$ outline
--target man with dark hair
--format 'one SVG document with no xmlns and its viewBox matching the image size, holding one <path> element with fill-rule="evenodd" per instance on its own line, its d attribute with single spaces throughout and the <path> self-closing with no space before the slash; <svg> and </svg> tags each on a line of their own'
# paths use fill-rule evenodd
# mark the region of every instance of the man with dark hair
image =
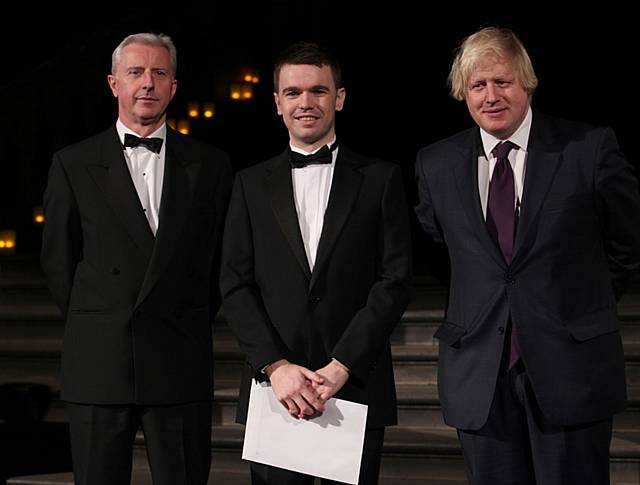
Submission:
<svg viewBox="0 0 640 485">
<path fill-rule="evenodd" d="M 399 166 L 358 155 L 336 142 L 335 113 L 343 108 L 345 92 L 336 60 L 316 45 L 302 42 L 292 45 L 278 60 L 274 71 L 275 104 L 289 132 L 289 147 L 279 155 L 237 174 L 225 228 L 221 275 L 224 312 L 247 357 L 237 418 L 245 423 L 251 379 L 269 379 L 276 397 L 293 417 L 309 419 L 323 410 L 327 399 L 335 397 L 368 405 L 367 423 L 359 484 L 377 484 L 385 426 L 396 424 L 396 403 L 389 337 L 408 303 L 411 264 L 409 222 Z M 251 463 L 252 484 L 313 484 L 313 477 L 257 463 Z"/>
</svg>

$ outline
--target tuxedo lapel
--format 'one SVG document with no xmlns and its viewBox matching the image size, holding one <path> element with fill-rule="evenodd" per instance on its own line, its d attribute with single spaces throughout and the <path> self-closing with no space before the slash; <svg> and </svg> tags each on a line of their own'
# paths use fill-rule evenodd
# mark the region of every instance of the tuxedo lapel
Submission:
<svg viewBox="0 0 640 485">
<path fill-rule="evenodd" d="M 478 185 L 478 156 L 480 149 L 479 130 L 471 130 L 469 136 L 470 140 L 459 148 L 458 152 L 452 156 L 452 164 L 459 197 L 468 219 L 485 251 L 501 266 L 506 266 L 506 262 L 503 257 L 498 246 L 489 233 L 482 210 Z"/>
<path fill-rule="evenodd" d="M 266 180 L 268 193 L 272 209 L 277 220 L 281 230 L 300 266 L 305 275 L 310 278 L 311 274 L 299 226 L 298 218 L 295 206 L 291 173 L 291 169 L 286 158 L 286 151 L 274 161 Z"/>
<path fill-rule="evenodd" d="M 151 254 L 154 246 L 154 236 L 144 213 L 126 163 L 123 151 L 119 141 L 115 127 L 103 134 L 100 160 L 96 163 L 88 165 L 89 175 L 103 193 L 107 202 L 134 242 L 147 257 Z"/>
<path fill-rule="evenodd" d="M 313 288 L 318 275 L 329 258 L 333 248 L 347 220 L 357 198 L 363 176 L 355 170 L 356 164 L 349 156 L 348 150 L 344 148 L 339 148 L 327 207 L 324 218 L 322 231 L 318 246 L 317 256 L 312 275 L 309 290 Z"/>
<path fill-rule="evenodd" d="M 156 240 L 150 262 L 138 299 L 137 303 L 142 302 L 157 281 L 178 245 L 179 238 L 183 231 L 183 227 L 188 217 L 188 212 L 191 202 L 197 178 L 201 165 L 201 161 L 187 161 L 179 148 L 179 141 L 171 131 L 167 128 L 167 141 L 165 155 L 165 169 L 159 215 L 159 223 L 156 235 Z"/>
</svg>

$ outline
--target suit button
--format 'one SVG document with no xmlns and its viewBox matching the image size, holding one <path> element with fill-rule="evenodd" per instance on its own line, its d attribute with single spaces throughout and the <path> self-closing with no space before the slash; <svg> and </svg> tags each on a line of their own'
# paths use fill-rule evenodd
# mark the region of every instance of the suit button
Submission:
<svg viewBox="0 0 640 485">
<path fill-rule="evenodd" d="M 500 326 L 502 327 L 498 327 L 498 331 L 499 335 L 503 335 L 505 331 L 504 327 Z"/>
<path fill-rule="evenodd" d="M 321 298 L 316 296 L 311 296 L 308 301 L 311 303 L 316 303 L 320 302 Z"/>
<path fill-rule="evenodd" d="M 506 283 L 511 285 L 515 284 L 515 279 L 512 274 L 508 273 L 506 273 L 504 277 Z"/>
<path fill-rule="evenodd" d="M 111 273 L 114 275 L 118 275 L 120 274 L 120 270 L 117 268 L 112 268 Z"/>
<path fill-rule="evenodd" d="M 134 315 L 135 318 L 140 317 L 141 313 L 142 312 L 138 309 L 139 310 L 135 310 L 133 315 Z"/>
</svg>

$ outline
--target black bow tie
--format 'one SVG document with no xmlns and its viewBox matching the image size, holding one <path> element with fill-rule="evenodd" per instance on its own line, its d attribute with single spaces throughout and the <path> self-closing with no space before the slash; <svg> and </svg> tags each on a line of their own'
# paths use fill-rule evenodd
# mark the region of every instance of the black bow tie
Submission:
<svg viewBox="0 0 640 485">
<path fill-rule="evenodd" d="M 141 138 L 131 134 L 126 133 L 124 139 L 124 147 L 136 147 L 141 145 L 145 147 L 149 150 L 158 154 L 159 154 L 163 143 L 163 138 Z"/>
<path fill-rule="evenodd" d="M 330 148 L 326 145 L 325 145 L 315 153 L 310 155 L 306 155 L 293 151 L 289 146 L 288 155 L 290 164 L 292 168 L 303 168 L 309 165 L 318 164 L 328 164 L 332 163 L 333 155 L 332 153 L 337 146 L 337 141 Z"/>
</svg>

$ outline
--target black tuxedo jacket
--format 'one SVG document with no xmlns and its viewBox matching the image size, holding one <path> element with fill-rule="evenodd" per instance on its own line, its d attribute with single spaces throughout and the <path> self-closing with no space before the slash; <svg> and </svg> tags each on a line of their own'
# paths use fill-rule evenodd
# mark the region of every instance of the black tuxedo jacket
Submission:
<svg viewBox="0 0 640 485">
<path fill-rule="evenodd" d="M 612 130 L 555 119 L 534 112 L 528 150 L 523 194 L 512 262 L 508 266 L 487 230 L 480 203 L 476 163 L 482 147 L 477 126 L 421 150 L 417 156 L 416 171 L 420 201 L 415 210 L 424 229 L 431 236 L 447 244 L 451 261 L 451 284 L 446 320 L 435 335 L 440 340 L 439 391 L 446 423 L 461 429 L 478 429 L 485 423 L 494 393 L 509 315 L 517 331 L 521 354 L 539 404 L 546 418 L 559 425 L 572 425 L 608 417 L 624 408 L 626 394 L 624 360 L 615 303 L 640 263 L 640 200 L 636 177 L 620 152 Z"/>
<path fill-rule="evenodd" d="M 282 358 L 314 370 L 326 365 L 333 357 L 351 369 L 351 376 L 336 397 L 369 405 L 368 427 L 379 427 L 396 423 L 396 401 L 389 337 L 408 303 L 411 266 L 409 220 L 400 171 L 396 165 L 361 157 L 341 146 L 338 154 L 315 266 L 311 273 L 306 257 L 294 201 L 291 170 L 285 153 L 241 172 L 236 177 L 225 228 L 221 275 L 223 310 L 247 357 L 237 418 L 241 423 L 245 421 L 251 377 L 260 378 L 263 366 Z"/>
<path fill-rule="evenodd" d="M 57 152 L 54 157 L 44 198 L 46 218 L 41 259 L 51 292 L 66 318 L 62 364 L 62 398 L 68 401 L 99 404 L 128 403 L 151 405 L 210 399 L 212 394 L 213 367 L 210 317 L 219 307 L 216 262 L 227 199 L 231 188 L 231 171 L 227 156 L 223 152 L 167 128 L 165 170 L 157 234 L 155 239 L 144 214 L 127 167 L 115 126 L 103 133 Z"/>
</svg>

